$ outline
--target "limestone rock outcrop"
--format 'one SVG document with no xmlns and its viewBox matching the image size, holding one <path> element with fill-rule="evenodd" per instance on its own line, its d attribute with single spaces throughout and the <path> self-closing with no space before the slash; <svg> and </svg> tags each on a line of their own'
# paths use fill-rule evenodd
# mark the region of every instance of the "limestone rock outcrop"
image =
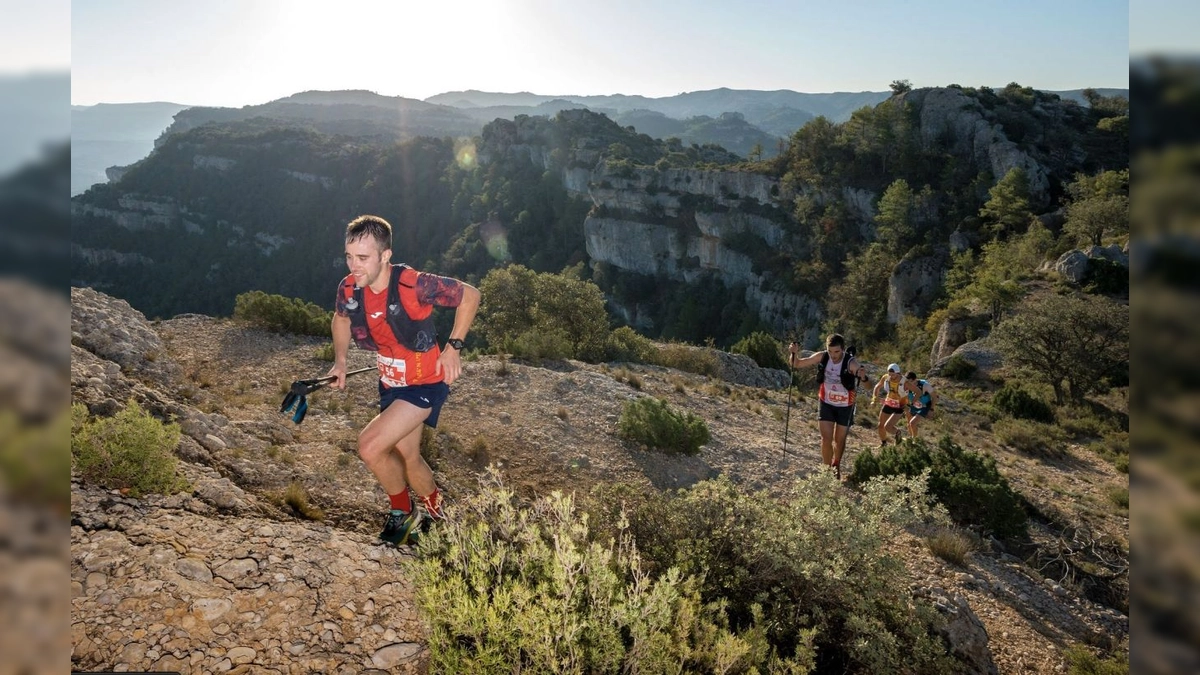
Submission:
<svg viewBox="0 0 1200 675">
<path fill-rule="evenodd" d="M 893 270 L 889 280 L 887 316 L 890 323 L 897 323 L 906 315 L 922 316 L 927 313 L 940 290 L 945 269 L 945 256 L 923 256 L 921 257 L 907 257 L 899 262 Z"/>
<path fill-rule="evenodd" d="M 1052 269 L 1068 281 L 1075 284 L 1080 283 L 1088 273 L 1091 261 L 1095 259 L 1103 259 L 1124 267 L 1129 267 L 1129 254 L 1121 247 L 1115 243 L 1106 247 L 1092 246 L 1085 249 L 1075 249 L 1064 253 L 1053 263 L 1047 262 L 1042 268 Z"/>
</svg>

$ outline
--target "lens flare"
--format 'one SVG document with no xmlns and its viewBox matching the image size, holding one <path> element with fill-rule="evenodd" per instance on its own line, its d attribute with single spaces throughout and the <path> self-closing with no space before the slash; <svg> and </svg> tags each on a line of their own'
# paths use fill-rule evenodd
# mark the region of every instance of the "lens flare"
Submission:
<svg viewBox="0 0 1200 675">
<path fill-rule="evenodd" d="M 501 261 L 510 261 L 511 257 L 505 229 L 499 221 L 494 219 L 483 223 L 480 227 L 480 236 L 489 254 L 495 259 Z"/>
<path fill-rule="evenodd" d="M 466 140 L 461 140 L 456 144 L 455 153 L 455 159 L 459 166 L 464 169 L 473 169 L 477 164 L 476 148 L 473 142 Z"/>
</svg>

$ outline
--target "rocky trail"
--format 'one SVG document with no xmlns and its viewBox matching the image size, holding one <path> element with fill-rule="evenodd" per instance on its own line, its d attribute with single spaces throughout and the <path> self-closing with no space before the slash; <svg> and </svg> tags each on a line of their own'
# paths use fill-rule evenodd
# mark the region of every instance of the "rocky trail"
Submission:
<svg viewBox="0 0 1200 675">
<path fill-rule="evenodd" d="M 277 411 L 289 381 L 323 375 L 330 365 L 315 355 L 322 340 L 266 333 L 235 321 L 188 315 L 152 324 L 125 303 L 88 289 L 72 289 L 72 398 L 98 415 L 111 415 L 132 399 L 159 417 L 177 420 L 184 436 L 176 452 L 191 492 L 138 498 L 73 481 L 71 545 L 73 667 L 82 670 L 174 670 L 190 673 L 414 673 L 428 670 L 425 634 L 405 568 L 413 553 L 376 544 L 387 499 L 355 454 L 357 431 L 373 416 L 378 400 L 371 375 L 353 377 L 346 392 L 319 391 L 311 396 L 308 416 L 299 427 Z M 644 489 L 674 489 L 722 474 L 748 489 L 772 489 L 821 466 L 812 397 L 789 404 L 783 389 L 760 386 L 774 375 L 751 368 L 725 368 L 723 380 L 646 365 L 562 363 L 546 367 L 483 356 L 467 362 L 425 451 L 449 500 L 473 490 L 485 467 L 494 464 L 519 495 L 532 496 L 554 490 L 585 492 L 602 483 L 620 482 Z M 936 558 L 916 535 L 893 546 L 910 571 L 913 593 L 931 598 L 949 619 L 952 642 L 977 672 L 1022 673 L 1065 672 L 1062 650 L 1070 644 L 1118 645 L 1128 640 L 1127 616 L 1088 600 L 1068 585 L 1044 579 L 1023 560 L 995 546 L 984 546 L 960 568 Z M 633 447 L 616 435 L 623 402 L 649 394 L 705 418 L 713 438 L 697 457 L 671 457 Z M 1007 454 L 999 460 L 1010 481 L 1036 504 L 1057 501 L 1044 480 L 1048 471 L 1078 495 L 1099 494 L 1123 478 L 1094 454 L 1072 447 L 1069 456 L 1050 463 Z M 854 455 L 879 443 L 872 428 L 855 428 L 843 465 L 851 468 Z M 298 487 L 324 518 L 315 521 L 299 514 L 284 495 Z M 932 423 L 929 435 L 956 429 L 952 413 Z M 370 353 L 352 352 L 351 368 L 371 365 Z M 790 417 L 788 453 L 782 451 L 783 418 Z M 1001 455 L 1010 451 L 982 441 L 974 446 Z"/>
</svg>

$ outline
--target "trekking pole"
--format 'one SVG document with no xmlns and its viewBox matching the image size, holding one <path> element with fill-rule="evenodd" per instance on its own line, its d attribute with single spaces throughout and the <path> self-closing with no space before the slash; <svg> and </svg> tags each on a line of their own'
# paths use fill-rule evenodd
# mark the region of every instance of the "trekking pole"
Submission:
<svg viewBox="0 0 1200 675">
<path fill-rule="evenodd" d="M 787 404 L 785 418 L 785 427 L 783 439 L 783 450 L 784 454 L 787 454 L 787 442 L 788 428 L 790 420 L 790 413 L 792 389 L 792 382 L 794 377 L 792 372 L 792 368 L 789 357 L 789 378 L 787 386 L 788 395 L 787 400 Z"/>
<path fill-rule="evenodd" d="M 793 359 L 789 348 L 788 359 L 788 367 L 789 379 L 787 383 L 787 404 L 785 418 L 785 428 L 783 438 L 783 453 L 787 455 L 787 439 L 790 420 L 790 416 L 791 398 L 794 378 L 793 367 Z"/>
<path fill-rule="evenodd" d="M 303 380 L 298 380 L 291 383 L 290 388 L 280 407 L 280 413 L 285 413 L 295 407 L 295 412 L 291 420 L 297 424 L 302 422 L 308 410 L 307 395 L 314 392 L 336 380 L 336 376 L 330 375 L 322 377 Z M 377 368 L 372 366 L 345 373 L 347 377 L 353 375 L 375 370 Z"/>
</svg>

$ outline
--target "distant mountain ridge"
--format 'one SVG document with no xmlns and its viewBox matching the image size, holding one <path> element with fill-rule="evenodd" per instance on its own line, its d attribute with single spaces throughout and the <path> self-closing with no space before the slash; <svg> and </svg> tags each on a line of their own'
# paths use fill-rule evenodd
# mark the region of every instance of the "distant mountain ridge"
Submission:
<svg viewBox="0 0 1200 675">
<path fill-rule="evenodd" d="M 72 107 L 73 137 L 79 144 L 73 162 L 72 195 L 117 174 L 106 174 L 110 166 L 120 168 L 142 159 L 168 136 L 206 124 L 245 121 L 257 118 L 275 119 L 328 134 L 352 137 L 369 143 L 398 143 L 418 137 L 474 137 L 495 118 L 512 120 L 521 115 L 552 117 L 562 111 L 585 108 L 657 139 L 677 138 L 689 145 L 719 145 L 746 158 L 760 150 L 764 159 L 775 156 L 786 139 L 818 115 L 837 123 L 848 119 L 855 110 L 874 106 L 892 95 L 888 92 L 805 93 L 788 90 L 763 91 L 721 88 L 658 98 L 636 95 L 544 95 L 527 92 L 507 93 L 472 90 L 441 93 L 423 100 L 385 95 L 365 90 L 305 91 L 262 104 L 233 108 L 157 103 Z M 1085 104 L 1081 89 L 1050 93 Z M 1128 94 L 1124 89 L 1096 89 L 1105 96 Z M 135 132 L 129 129 L 140 119 L 147 123 Z"/>
<path fill-rule="evenodd" d="M 807 93 L 784 89 L 773 91 L 723 88 L 682 93 L 672 96 L 655 98 L 637 95 L 541 95 L 528 92 L 508 93 L 473 90 L 446 92 L 426 98 L 426 102 L 459 108 L 509 106 L 535 107 L 557 99 L 585 106 L 600 112 L 610 109 L 617 112 L 628 112 L 639 109 L 654 111 L 678 119 L 702 115 L 716 117 L 725 112 L 740 112 L 753 123 L 770 112 L 789 109 L 803 111 L 814 117 L 822 115 L 835 122 L 845 121 L 858 108 L 875 105 L 891 96 L 891 91 Z M 1047 92 L 1085 104 L 1081 89 Z M 1128 96 L 1128 89 L 1096 88 L 1097 93 L 1107 96 Z"/>
</svg>

